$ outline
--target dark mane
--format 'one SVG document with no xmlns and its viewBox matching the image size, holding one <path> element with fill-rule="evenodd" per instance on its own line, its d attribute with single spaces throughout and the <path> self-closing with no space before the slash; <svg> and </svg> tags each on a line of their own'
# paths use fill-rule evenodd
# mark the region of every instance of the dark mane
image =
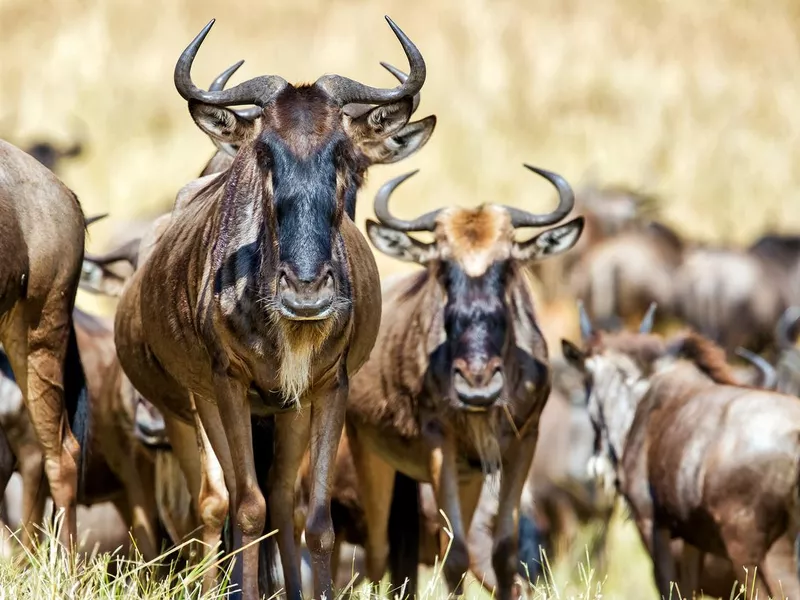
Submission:
<svg viewBox="0 0 800 600">
<path fill-rule="evenodd" d="M 693 362 L 696 367 L 718 384 L 741 386 L 726 358 L 725 351 L 710 340 L 695 332 L 680 333 L 669 342 L 669 352 L 673 355 Z"/>
</svg>

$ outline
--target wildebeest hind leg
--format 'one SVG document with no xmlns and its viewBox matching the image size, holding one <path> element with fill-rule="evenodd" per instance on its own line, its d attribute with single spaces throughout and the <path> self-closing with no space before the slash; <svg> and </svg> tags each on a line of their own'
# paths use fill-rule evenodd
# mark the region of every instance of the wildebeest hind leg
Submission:
<svg viewBox="0 0 800 600">
<path fill-rule="evenodd" d="M 348 426 L 348 440 L 356 472 L 360 495 L 365 517 L 367 538 L 365 543 L 366 575 L 374 583 L 379 582 L 385 573 L 389 551 L 387 534 L 395 476 L 395 470 L 375 453 L 362 445 L 355 428 Z M 412 596 L 417 590 L 410 590 Z"/>
<path fill-rule="evenodd" d="M 166 430 L 176 458 L 185 477 L 191 497 L 195 503 L 202 530 L 203 555 L 218 551 L 224 521 L 228 513 L 229 498 L 221 470 L 195 409 L 194 419 L 195 423 L 192 427 L 165 414 Z M 217 568 L 209 568 L 204 572 L 202 587 L 204 594 L 216 584 Z M 171 485 L 167 481 L 161 485 Z M 172 535 L 179 535 L 176 530 Z"/>
<path fill-rule="evenodd" d="M 19 461 L 19 470 L 22 482 L 23 505 L 22 520 L 23 528 L 21 540 L 24 547 L 30 548 L 37 536 L 37 527 L 41 526 L 43 520 L 46 500 L 49 491 L 46 476 L 44 471 L 42 454 L 37 444 L 32 448 L 33 444 L 26 444 L 20 447 L 18 454 L 22 457 Z"/>
<path fill-rule="evenodd" d="M 60 532 L 60 540 L 67 546 L 76 543 L 77 469 L 80 448 L 69 426 L 64 398 L 64 365 L 69 333 L 71 303 L 59 290 L 47 299 L 41 312 L 28 306 L 26 312 L 39 314 L 15 314 L 3 342 L 27 407 L 30 419 L 44 455 L 44 466 L 56 511 L 63 508 L 63 522 Z M 25 321 L 36 324 L 27 329 Z"/>
<path fill-rule="evenodd" d="M 298 471 L 307 447 L 310 428 L 310 410 L 275 415 L 274 444 L 275 452 L 270 473 L 269 508 L 270 527 L 278 527 L 277 540 L 284 576 L 284 584 L 289 599 L 302 592 L 302 580 L 300 566 L 300 555 L 296 541 L 294 522 L 295 486 Z M 271 595 L 278 590 L 268 590 Z"/>
</svg>

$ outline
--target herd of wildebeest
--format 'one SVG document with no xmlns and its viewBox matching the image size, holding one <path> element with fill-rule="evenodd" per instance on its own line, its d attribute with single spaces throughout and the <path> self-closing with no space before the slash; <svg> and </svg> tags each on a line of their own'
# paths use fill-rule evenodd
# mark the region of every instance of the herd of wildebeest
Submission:
<svg viewBox="0 0 800 600">
<path fill-rule="evenodd" d="M 413 193 L 412 171 L 383 184 L 373 201 L 376 220 L 366 220 L 365 237 L 355 223 L 356 197 L 371 164 L 391 164 L 413 155 L 431 139 L 435 116 L 412 121 L 426 79 L 425 61 L 414 43 L 387 17 L 409 61 L 409 74 L 382 62 L 398 86 L 383 90 L 337 75 L 324 75 L 312 84 L 291 85 L 277 74 L 258 77 L 226 89 L 239 61 L 202 90 L 190 78 L 191 63 L 214 21 L 209 23 L 179 57 L 173 79 L 194 121 L 218 149 L 199 176 L 178 190 L 173 209 L 103 256 L 84 252 L 86 228 L 104 215 L 85 217 L 76 195 L 55 176 L 59 159 L 79 154 L 80 146 L 60 152 L 45 144 L 24 151 L 0 140 L 0 491 L 16 471 L 22 478 L 20 543 L 29 547 L 37 538 L 48 496 L 64 518 L 59 538 L 74 551 L 77 506 L 113 502 L 144 560 L 192 538 L 179 560 L 234 552 L 231 594 L 250 599 L 282 589 L 288 598 L 331 597 L 349 582 L 354 568 L 346 547 L 359 547 L 358 575 L 377 582 L 389 571 L 394 593 L 417 593 L 419 566 L 445 558 L 442 569 L 449 590 L 462 592 L 466 572 L 500 598 L 518 597 L 542 571 L 542 549 L 552 560 L 567 553 L 583 524 L 594 523 L 594 566 L 602 566 L 614 498 L 619 494 L 653 561 L 656 587 L 667 598 L 675 581 L 685 597 L 693 591 L 726 597 L 747 572 L 765 595 L 800 599 L 795 541 L 800 527 L 800 352 L 794 346 L 800 320 L 800 236 L 769 233 L 747 247 L 713 246 L 684 239 L 659 219 L 658 200 L 633 190 L 593 186 L 576 193 L 558 173 L 524 165 L 557 190 L 558 206 L 549 214 L 489 203 L 473 208 L 442 206 L 409 221 L 392 214 L 390 198 Z M 116 298 L 114 321 L 73 306 L 78 288 Z M 416 263 L 423 268 L 381 281 L 370 244 L 392 258 Z M 204 573 L 204 589 L 219 583 L 219 568 Z M 546 337 L 581 337 L 549 350 Z M 433 234 L 427 243 L 409 233 Z"/>
</svg>

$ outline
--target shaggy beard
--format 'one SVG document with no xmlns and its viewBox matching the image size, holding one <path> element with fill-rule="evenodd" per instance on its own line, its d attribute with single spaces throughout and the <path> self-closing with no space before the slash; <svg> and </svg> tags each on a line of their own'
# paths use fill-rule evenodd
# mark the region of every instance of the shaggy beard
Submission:
<svg viewBox="0 0 800 600">
<path fill-rule="evenodd" d="M 475 448 L 481 463 L 481 469 L 486 480 L 485 484 L 493 495 L 498 495 L 502 465 L 502 458 L 500 446 L 498 439 L 498 431 L 499 411 L 492 410 L 487 413 L 476 414 L 470 413 L 458 413 L 456 420 L 456 429 Z"/>
</svg>

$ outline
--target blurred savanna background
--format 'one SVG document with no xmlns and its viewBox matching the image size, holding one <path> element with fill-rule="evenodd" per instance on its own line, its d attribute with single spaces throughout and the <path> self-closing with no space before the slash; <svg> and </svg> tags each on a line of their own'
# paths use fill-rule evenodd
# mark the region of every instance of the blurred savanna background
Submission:
<svg viewBox="0 0 800 600">
<path fill-rule="evenodd" d="M 422 50 L 429 71 L 417 116 L 438 115 L 437 130 L 423 151 L 396 165 L 372 167 L 358 204 L 357 224 L 372 216 L 372 195 L 385 180 L 417 167 L 421 173 L 401 188 L 392 204 L 397 215 L 411 216 L 440 205 L 500 202 L 543 211 L 556 200 L 551 187 L 522 168 L 525 161 L 563 174 L 577 190 L 587 183 L 628 185 L 662 197 L 664 220 L 686 236 L 701 240 L 746 243 L 765 230 L 782 232 L 800 229 L 800 3 L 787 0 L 758 3 L 741 1 L 651 0 L 484 0 L 296 1 L 166 0 L 148 4 L 117 0 L 0 0 L 0 137 L 20 146 L 44 139 L 64 148 L 79 138 L 85 152 L 59 166 L 62 179 L 78 194 L 88 215 L 108 211 L 111 217 L 91 227 L 87 250 L 101 252 L 125 237 L 135 225 L 170 209 L 177 189 L 199 173 L 215 148 L 193 123 L 171 80 L 175 61 L 186 45 L 211 18 L 218 19 L 195 62 L 193 78 L 202 87 L 237 59 L 247 60 L 231 83 L 271 72 L 295 82 L 312 81 L 325 72 L 336 72 L 373 85 L 391 86 L 396 81 L 378 65 L 381 59 L 407 70 L 406 56 L 382 16 L 388 13 Z M 604 588 L 605 597 L 654 598 L 649 567 L 631 527 L 618 525 L 612 540 L 609 580 Z M 108 313 L 114 305 L 80 292 L 78 303 Z M 414 268 L 378 255 L 382 274 Z"/>
</svg>

